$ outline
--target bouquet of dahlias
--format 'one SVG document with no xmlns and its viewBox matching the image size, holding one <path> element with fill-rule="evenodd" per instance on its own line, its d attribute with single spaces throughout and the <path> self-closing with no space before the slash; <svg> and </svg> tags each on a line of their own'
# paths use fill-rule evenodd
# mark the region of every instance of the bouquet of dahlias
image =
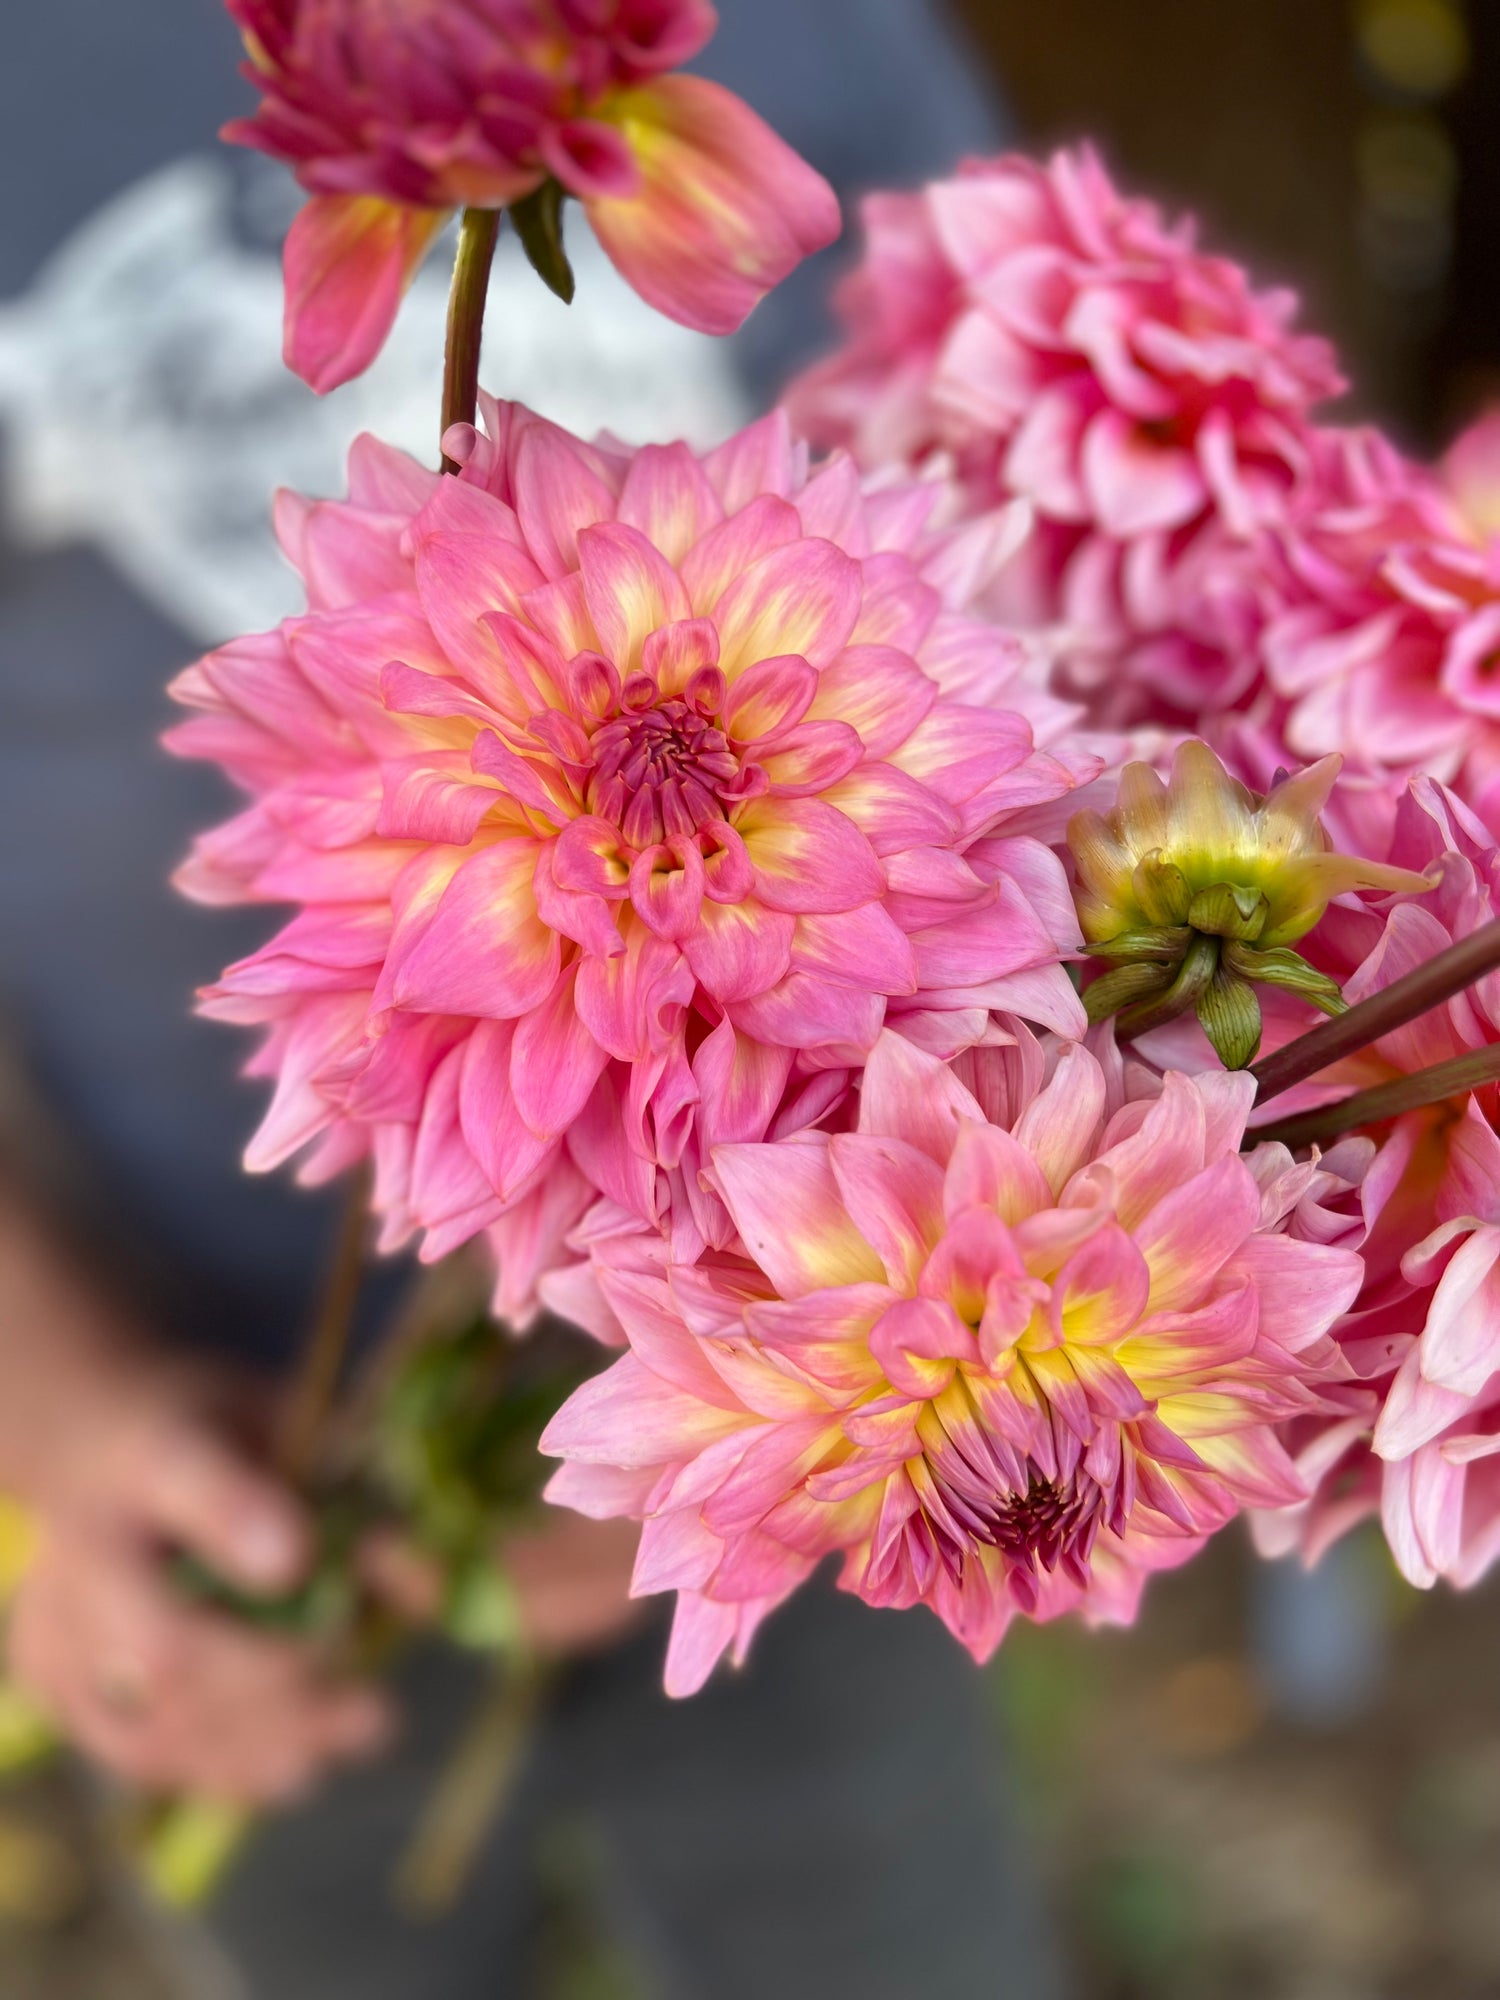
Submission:
<svg viewBox="0 0 1500 2000">
<path fill-rule="evenodd" d="M 1500 741 L 1498 427 L 1483 422 L 1435 469 L 1318 414 L 1344 386 L 1327 343 L 1294 329 L 1295 306 L 1114 185 L 1091 151 L 966 163 L 950 182 L 868 201 L 866 253 L 838 294 L 847 337 L 773 412 L 713 449 L 581 439 L 476 387 L 490 251 L 507 214 L 544 280 L 569 295 L 564 208 L 578 200 L 622 273 L 657 307 L 722 332 L 838 226 L 831 191 L 735 98 L 677 70 L 714 28 L 705 0 L 234 1 L 261 106 L 226 135 L 287 159 L 311 196 L 287 240 L 287 361 L 325 389 L 373 358 L 418 259 L 460 209 L 438 469 L 361 438 L 344 500 L 279 499 L 282 545 L 307 584 L 306 613 L 214 652 L 180 677 L 173 751 L 221 764 L 248 803 L 199 842 L 179 881 L 202 901 L 292 906 L 280 929 L 201 997 L 206 1013 L 263 1030 L 249 1069 L 275 1086 L 247 1166 L 353 1178 L 389 1252 L 415 1240 L 429 1262 L 482 1242 L 493 1272 L 497 1349 L 546 1310 L 594 1336 L 600 1367 L 538 1417 L 553 1504 L 641 1522 L 634 1590 L 678 1594 L 665 1683 L 687 1695 L 827 1558 L 869 1604 L 929 1608 L 983 1661 L 1016 1618 L 1130 1621 L 1151 1571 L 1181 1565 L 1242 1511 L 1265 1552 L 1318 1551 L 1375 1511 L 1408 1578 L 1472 1583 L 1500 1545 Z M 481 1366 L 429 1437 L 520 1435 Z M 488 1502 L 467 1489 L 451 1569 L 478 1603 Z M 386 1499 L 434 1538 L 418 1492 Z"/>
</svg>

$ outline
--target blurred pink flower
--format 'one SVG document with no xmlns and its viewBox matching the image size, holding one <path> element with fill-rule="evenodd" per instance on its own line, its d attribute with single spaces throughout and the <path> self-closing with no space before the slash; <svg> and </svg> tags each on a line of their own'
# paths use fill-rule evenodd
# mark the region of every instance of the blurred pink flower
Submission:
<svg viewBox="0 0 1500 2000">
<path fill-rule="evenodd" d="M 629 1342 L 627 1353 L 570 1399 L 544 1434 L 542 1450 L 565 1459 L 548 1496 L 589 1513 L 643 1519 L 635 1590 L 680 1593 L 666 1676 L 669 1692 L 690 1693 L 828 1553 L 843 1555 L 842 1585 L 876 1606 L 927 1605 L 983 1660 L 1017 1613 L 1045 1619 L 1078 1607 L 1094 1620 L 1129 1622 L 1149 1571 L 1180 1564 L 1241 1507 L 1294 1499 L 1302 1490 L 1273 1426 L 1320 1403 L 1320 1386 L 1337 1357 L 1326 1334 L 1360 1288 L 1359 1256 L 1281 1233 L 1314 1173 L 1275 1148 L 1272 1173 L 1238 1151 L 1254 1086 L 1245 1075 L 1167 1076 L 1157 1097 L 1123 1101 L 1125 1071 L 1108 1043 L 1044 1048 L 1025 1032 L 947 1066 L 891 1033 L 877 1043 L 862 1078 L 856 1131 L 715 1148 L 711 1168 L 739 1234 L 741 1252 L 682 1267 L 628 1237 L 595 1240 L 593 1279 Z"/>
<path fill-rule="evenodd" d="M 847 445 L 865 465 L 923 465 L 942 454 L 974 507 L 1021 496 L 1035 507 L 1038 529 L 994 605 L 1000 615 L 1045 629 L 1065 686 L 1095 693 L 1103 720 L 1126 723 L 1165 712 L 1191 718 L 1240 699 L 1254 673 L 1254 641 L 1265 614 L 1263 576 L 1247 555 L 1263 527 L 1278 521 L 1307 476 L 1309 412 L 1344 387 L 1326 342 L 1290 331 L 1296 300 L 1286 291 L 1255 293 L 1240 266 L 1198 250 L 1190 225 L 1169 226 L 1153 204 L 1118 194 L 1093 151 L 1082 147 L 1041 164 L 1016 156 L 968 163 L 958 176 L 912 195 L 877 195 L 865 204 L 868 253 L 841 293 L 846 345 L 795 383 L 787 400 L 795 421 L 815 443 Z"/>
<path fill-rule="evenodd" d="M 847 458 L 812 474 L 777 416 L 700 458 L 680 444 L 637 451 L 584 444 L 515 406 L 487 404 L 490 436 L 456 426 L 445 441 L 464 469 L 444 479 L 367 438 L 354 446 L 348 502 L 281 501 L 280 532 L 308 587 L 308 614 L 208 655 L 173 690 L 198 716 L 172 732 L 171 748 L 220 763 L 252 797 L 250 808 L 200 841 L 179 882 L 201 901 L 296 903 L 289 925 L 206 994 L 205 1012 L 270 1030 L 250 1069 L 277 1087 L 247 1164 L 262 1170 L 312 1147 L 304 1172 L 324 1177 L 372 1150 L 388 1245 L 422 1228 L 431 1257 L 500 1222 L 513 1310 L 596 1189 L 651 1221 L 669 1214 L 682 1253 L 728 1236 L 728 1220 L 698 1171 L 710 1146 L 810 1124 L 836 1105 L 887 1019 L 944 1056 L 993 1034 L 992 1009 L 1081 1034 L 1083 1011 L 1061 962 L 1080 942 L 1063 864 L 1027 823 L 1098 765 L 1037 750 L 1028 712 L 1055 729 L 1068 713 L 1024 685 L 1015 644 L 953 610 L 1005 546 L 993 524 L 932 534 L 929 488 L 864 493 Z"/>
<path fill-rule="evenodd" d="M 1500 819 L 1500 699 L 1493 661 L 1500 652 L 1500 546 L 1464 515 L 1439 476 L 1413 463 L 1373 430 L 1320 431 L 1313 442 L 1313 472 L 1305 502 L 1289 514 L 1276 533 L 1280 609 L 1267 625 L 1262 647 L 1268 684 L 1284 708 L 1278 727 L 1294 758 L 1315 757 L 1334 745 L 1368 769 L 1391 774 L 1393 795 L 1414 768 L 1449 782 L 1490 822 Z"/>
<path fill-rule="evenodd" d="M 257 112 L 226 127 L 224 137 L 285 159 L 312 197 L 291 230 L 286 252 L 288 365 L 323 392 L 368 367 L 386 337 L 412 273 L 456 206 L 507 207 L 552 178 L 583 205 L 602 244 L 627 281 L 653 305 L 696 329 L 728 333 L 805 256 L 839 234 L 839 207 L 829 186 L 734 95 L 703 78 L 665 75 L 702 50 L 718 23 L 705 0 L 226 0 L 247 39 L 246 73 L 262 94 Z"/>
</svg>

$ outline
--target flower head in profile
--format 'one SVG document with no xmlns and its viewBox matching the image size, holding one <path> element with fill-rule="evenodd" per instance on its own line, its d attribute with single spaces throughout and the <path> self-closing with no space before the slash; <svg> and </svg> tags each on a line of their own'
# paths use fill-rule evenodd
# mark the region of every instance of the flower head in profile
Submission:
<svg viewBox="0 0 1500 2000">
<path fill-rule="evenodd" d="M 670 74 L 711 39 L 717 18 L 706 0 L 227 0 L 246 37 L 248 76 L 262 94 L 257 112 L 226 127 L 225 136 L 289 162 L 312 197 L 292 228 L 287 251 L 287 363 L 321 392 L 362 371 L 380 349 L 411 276 L 455 207 L 515 208 L 525 237 L 542 219 L 524 204 L 576 197 L 620 273 L 654 306 L 701 331 L 731 332 L 764 294 L 840 230 L 838 206 L 830 188 L 737 97 L 705 79 Z"/>
<path fill-rule="evenodd" d="M 873 196 L 865 205 L 866 257 L 842 291 L 843 348 L 796 383 L 788 401 L 795 420 L 815 443 L 847 446 L 864 464 L 921 464 L 943 453 L 974 507 L 1022 497 L 1034 507 L 1039 526 L 997 609 L 1047 629 L 1062 675 L 1127 722 L 1140 715 L 1200 715 L 1243 694 L 1247 645 L 1263 617 L 1257 578 L 1239 559 L 1262 527 L 1278 520 L 1306 477 L 1310 412 L 1344 386 L 1326 342 L 1293 330 L 1293 295 L 1255 290 L 1242 267 L 1199 249 L 1190 226 L 1169 223 L 1154 204 L 1118 192 L 1094 152 L 1082 147 L 1041 163 L 1017 156 L 968 162 L 958 175 L 913 194 Z"/>
<path fill-rule="evenodd" d="M 1177 748 L 1166 783 L 1148 764 L 1130 763 L 1121 773 L 1117 805 L 1109 815 L 1086 809 L 1070 821 L 1068 837 L 1079 875 L 1078 910 L 1086 944 L 1116 967 L 1089 986 L 1086 1004 L 1093 1021 L 1121 1012 L 1121 1026 L 1137 1034 L 1193 1009 L 1226 1067 L 1243 1067 L 1253 1059 L 1262 1029 L 1256 983 L 1286 988 L 1332 1014 L 1343 1008 L 1337 984 L 1290 948 L 1319 922 L 1332 898 L 1351 889 L 1419 890 L 1428 885 L 1422 874 L 1331 851 L 1318 819 L 1337 777 L 1340 760 L 1333 755 L 1258 797 L 1232 777 L 1207 745 L 1191 740 Z"/>
<path fill-rule="evenodd" d="M 1168 1075 L 1157 1097 L 1124 1102 L 1119 1058 L 1079 1046 L 1045 1049 L 1027 1035 L 945 1065 L 888 1033 L 865 1069 L 855 1131 L 715 1149 L 712 1168 L 739 1233 L 739 1252 L 687 1267 L 597 1242 L 593 1278 L 628 1340 L 628 1352 L 570 1399 L 544 1435 L 542 1449 L 567 1460 L 548 1494 L 586 1512 L 643 1519 L 635 1589 L 679 1591 L 667 1686 L 685 1694 L 830 1552 L 843 1555 L 843 1586 L 876 1606 L 928 1605 L 980 1660 L 1018 1613 L 1045 1619 L 1076 1607 L 1097 1620 L 1129 1621 L 1148 1572 L 1181 1563 L 1241 1507 L 1301 1493 L 1273 1426 L 1315 1406 L 1333 1351 L 1325 1336 L 1360 1287 L 1360 1258 L 1281 1233 L 1312 1169 L 1262 1176 L 1238 1148 L 1254 1089 L 1244 1077 Z"/>
<path fill-rule="evenodd" d="M 1080 942 L 1061 861 L 1024 823 L 1098 766 L 1037 749 L 1016 646 L 944 603 L 983 570 L 990 532 L 929 533 L 930 490 L 865 493 L 848 460 L 809 473 L 781 418 L 767 419 L 701 458 L 685 447 L 589 447 L 515 406 L 488 406 L 490 436 L 456 426 L 446 443 L 464 469 L 445 479 L 366 439 L 355 446 L 347 503 L 282 502 L 282 536 L 308 587 L 309 613 L 210 655 L 177 682 L 176 696 L 200 714 L 173 733 L 174 749 L 219 762 L 252 795 L 248 811 L 203 839 L 180 880 L 202 900 L 293 902 L 291 923 L 208 993 L 207 1011 L 270 1031 L 253 1068 L 278 1084 L 249 1163 L 265 1168 L 315 1144 L 309 1172 L 330 1173 L 372 1149 L 389 1243 L 421 1227 L 432 1256 L 505 1219 L 507 1257 L 535 1269 L 596 1188 L 651 1222 L 669 1215 L 679 1244 L 722 1238 L 728 1222 L 701 1172 L 709 1146 L 815 1122 L 837 1104 L 887 1020 L 946 1056 L 994 1033 L 995 1009 L 1078 1035 L 1084 1016 L 1062 964 Z"/>
</svg>

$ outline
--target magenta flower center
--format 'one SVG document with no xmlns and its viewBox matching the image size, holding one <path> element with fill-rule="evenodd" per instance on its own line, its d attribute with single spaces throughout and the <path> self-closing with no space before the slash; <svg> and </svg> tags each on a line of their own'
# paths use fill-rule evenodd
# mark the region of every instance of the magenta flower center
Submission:
<svg viewBox="0 0 1500 2000">
<path fill-rule="evenodd" d="M 594 768 L 589 794 L 590 808 L 617 823 L 631 844 L 640 847 L 674 837 L 691 836 L 702 824 L 725 816 L 726 791 L 740 775 L 740 762 L 723 730 L 680 696 L 660 702 L 643 713 L 618 715 L 599 729 L 593 738 Z"/>
<path fill-rule="evenodd" d="M 1088 1558 L 1102 1518 L 1102 1493 L 1093 1481 L 1054 1481 L 1043 1476 L 1033 1463 L 1027 1492 L 1002 1500 L 990 1524 L 994 1546 L 1025 1572 L 1037 1567 L 1050 1574 L 1063 1564 L 1079 1579 L 1086 1575 Z"/>
<path fill-rule="evenodd" d="M 584 793 L 587 809 L 618 826 L 626 843 L 639 850 L 667 840 L 690 839 L 709 823 L 726 820 L 733 806 L 768 789 L 768 775 L 733 740 L 722 713 L 727 692 L 723 675 L 713 666 L 694 672 L 682 694 L 664 695 L 652 674 L 640 671 L 628 678 L 613 714 L 595 728 L 590 739 Z"/>
</svg>

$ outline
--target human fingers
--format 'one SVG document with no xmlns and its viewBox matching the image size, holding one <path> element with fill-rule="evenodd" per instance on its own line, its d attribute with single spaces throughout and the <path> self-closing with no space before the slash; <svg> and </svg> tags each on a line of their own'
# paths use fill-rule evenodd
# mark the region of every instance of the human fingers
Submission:
<svg viewBox="0 0 1500 2000">
<path fill-rule="evenodd" d="M 155 1536 L 192 1553 L 231 1582 L 248 1591 L 271 1593 L 294 1587 L 305 1572 L 311 1553 L 311 1530 L 305 1511 L 295 1496 L 198 1411 L 184 1408 L 163 1410 L 122 1453 L 116 1476 L 121 1494 L 139 1524 Z"/>
<path fill-rule="evenodd" d="M 633 1522 L 618 1520 L 597 1521 L 561 1511 L 538 1528 L 506 1537 L 500 1556 L 519 1599 L 523 1631 L 541 1653 L 563 1655 L 595 1650 L 617 1639 L 644 1614 L 642 1605 L 629 1594 L 639 1530 Z"/>
<path fill-rule="evenodd" d="M 372 1690 L 332 1682 L 320 1657 L 308 1646 L 254 1632 L 181 1603 L 157 1568 L 130 1546 L 103 1551 L 76 1536 L 53 1546 L 38 1563 L 17 1602 L 12 1649 L 16 1669 L 80 1746 L 116 1773 L 140 1785 L 197 1791 L 249 1803 L 267 1803 L 303 1792 L 332 1764 L 377 1750 L 389 1726 L 384 1705 Z"/>
</svg>

